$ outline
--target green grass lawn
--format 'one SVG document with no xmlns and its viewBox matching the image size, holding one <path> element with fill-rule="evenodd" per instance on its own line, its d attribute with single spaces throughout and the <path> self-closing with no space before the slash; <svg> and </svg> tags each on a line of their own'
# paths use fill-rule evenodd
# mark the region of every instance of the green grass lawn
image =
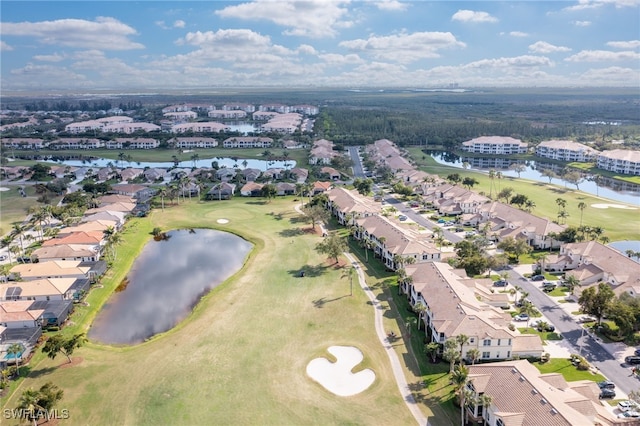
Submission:
<svg viewBox="0 0 640 426">
<path fill-rule="evenodd" d="M 14 185 L 8 186 L 9 191 L 0 191 L 0 235 L 4 235 L 10 231 L 14 223 L 22 223 L 28 213 L 28 209 L 39 204 L 37 201 L 38 195 L 30 184 L 20 185 L 24 186 L 27 197 L 22 197 L 17 190 L 18 186 Z M 55 205 L 60 201 L 61 197 L 53 197 L 50 204 Z"/>
<path fill-rule="evenodd" d="M 567 359 L 563 359 L 555 358 L 557 359 L 552 359 L 545 363 L 536 362 L 532 363 L 544 374 L 549 373 L 560 373 L 567 381 L 590 380 L 596 382 L 605 380 L 604 376 L 600 374 L 594 374 L 589 371 L 583 371 L 579 370 Z"/>
<path fill-rule="evenodd" d="M 100 283 L 105 287 L 93 289 L 87 297 L 88 306 L 79 306 L 64 334 L 87 330 L 100 307 L 126 275 L 143 245 L 151 239 L 150 230 L 157 226 L 164 230 L 192 227 L 206 227 L 230 230 L 256 245 L 241 271 L 204 297 L 189 316 L 175 328 L 134 347 L 113 347 L 90 342 L 73 354 L 82 361 L 71 368 L 61 368 L 66 362 L 63 356 L 50 361 L 38 351 L 25 371 L 30 376 L 2 401 L 3 408 L 14 408 L 22 390 L 51 381 L 64 390 L 64 399 L 58 406 L 69 410 L 71 418 L 64 424 L 121 425 L 169 424 L 177 425 L 250 424 L 410 424 L 414 422 L 398 390 L 386 355 L 375 333 L 372 308 L 365 294 L 354 285 L 354 295 L 349 297 L 349 281 L 342 268 L 317 253 L 314 248 L 320 237 L 305 230 L 310 226 L 300 220 L 290 197 L 267 202 L 239 199 L 219 202 L 189 201 L 129 222 L 117 251 L 117 261 Z M 376 374 L 376 381 L 366 392 L 347 398 L 337 397 L 306 376 L 305 367 L 311 359 L 326 355 L 330 345 L 353 345 L 363 351 L 365 358 L 359 368 L 372 368 Z M 400 341 L 396 347 L 421 409 L 434 425 L 451 425 L 452 398 L 445 364 L 427 365 L 424 354 L 415 354 Z M 367 275 L 367 284 L 375 289 L 385 309 L 385 327 L 399 331 L 398 311 L 389 280 L 394 280 L 374 261 L 363 268 Z M 300 279 L 295 274 L 304 266 L 317 272 Z M 416 332 L 411 340 L 421 349 L 421 339 Z M 217 219 L 230 219 L 227 225 L 218 225 Z"/>
<path fill-rule="evenodd" d="M 539 335 L 543 342 L 551 340 L 554 341 L 563 340 L 562 335 L 555 332 L 539 332 L 536 328 L 532 327 L 517 328 L 523 334 L 535 334 Z"/>
<path fill-rule="evenodd" d="M 555 201 L 558 197 L 566 200 L 566 210 L 569 215 L 567 219 L 567 224 L 579 227 L 582 218 L 582 224 L 590 226 L 602 226 L 611 241 L 624 240 L 640 240 L 640 227 L 629 225 L 637 222 L 638 210 L 609 208 L 601 209 L 591 207 L 592 204 L 607 202 L 607 200 L 585 193 L 576 191 L 574 187 L 566 187 L 552 183 L 538 182 L 508 177 L 493 183 L 501 189 L 512 187 L 515 193 L 525 195 L 536 204 L 532 214 L 553 220 L 557 220 L 558 206 Z M 477 179 L 480 183 L 473 187 L 474 191 L 490 195 L 490 180 L 488 175 L 474 171 L 455 168 L 439 164 L 429 156 L 423 153 L 419 147 L 409 147 L 408 151 L 420 169 L 444 177 L 452 173 L 457 173 L 463 178 L 468 176 Z M 588 206 L 582 213 L 578 207 L 582 201 Z M 612 202 L 616 204 L 626 204 L 615 201 Z"/>
<path fill-rule="evenodd" d="M 560 297 L 567 296 L 569 293 L 569 289 L 563 286 L 559 286 L 547 294 L 554 297 Z"/>
</svg>

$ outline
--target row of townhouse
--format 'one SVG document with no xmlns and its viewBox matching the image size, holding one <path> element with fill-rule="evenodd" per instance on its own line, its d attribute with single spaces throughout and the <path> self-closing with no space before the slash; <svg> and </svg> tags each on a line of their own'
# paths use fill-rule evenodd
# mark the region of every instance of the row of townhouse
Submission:
<svg viewBox="0 0 640 426">
<path fill-rule="evenodd" d="M 295 113 L 288 113 L 286 114 L 279 114 L 270 118 L 268 122 L 261 125 L 261 130 L 267 132 L 272 132 L 287 133 L 291 134 L 300 128 L 300 124 L 302 123 L 302 115 Z"/>
<path fill-rule="evenodd" d="M 270 148 L 273 143 L 273 139 L 266 137 L 248 137 L 232 137 L 228 138 L 223 141 L 223 147 L 228 148 Z"/>
<path fill-rule="evenodd" d="M 601 282 L 607 283 L 618 297 L 625 292 L 634 297 L 640 297 L 640 264 L 617 250 L 595 241 L 571 243 L 562 245 L 558 254 L 550 254 L 541 266 L 546 270 L 555 271 L 565 271 L 565 278 L 573 276 L 579 280 L 580 286 L 574 290 L 574 297 L 578 298 L 584 289 L 597 285 Z"/>
<path fill-rule="evenodd" d="M 462 346 L 462 357 L 468 360 L 468 352 L 472 349 L 478 350 L 481 359 L 486 361 L 505 360 L 520 357 L 540 357 L 543 351 L 541 338 L 537 335 L 529 334 L 521 334 L 516 330 L 510 330 L 511 318 L 510 314 L 482 299 L 486 292 L 478 291 L 479 287 L 489 287 L 491 283 L 479 283 L 467 276 L 464 270 L 455 269 L 446 262 L 431 262 L 425 263 L 407 264 L 405 268 L 407 278 L 400 283 L 400 291 L 405 294 L 412 306 L 422 305 L 426 308 L 421 317 L 427 339 L 442 345 L 448 340 L 463 334 L 468 337 L 468 342 Z"/>
<path fill-rule="evenodd" d="M 327 192 L 328 197 L 327 208 L 338 220 L 341 224 L 351 227 L 354 238 L 368 245 L 381 260 L 389 270 L 396 270 L 400 268 L 407 262 L 419 263 L 436 261 L 441 259 L 441 252 L 433 244 L 426 235 L 401 227 L 389 219 L 381 215 L 380 205 L 370 199 L 360 196 L 353 192 L 341 187 L 335 187 Z"/>
<path fill-rule="evenodd" d="M 403 157 L 401 152 L 393 142 L 387 139 L 380 139 L 365 148 L 365 151 L 369 158 L 371 160 L 375 163 L 377 167 L 387 167 L 394 173 L 399 173 L 414 170 L 414 166 L 405 158 Z"/>
<path fill-rule="evenodd" d="M 466 387 L 472 397 L 467 400 L 471 402 L 466 408 L 466 415 L 471 423 L 493 426 L 520 425 L 555 425 L 559 426 L 592 425 L 608 426 L 638 424 L 631 419 L 617 419 L 611 411 L 606 409 L 599 399 L 600 390 L 596 383 L 590 380 L 568 381 L 559 373 L 542 373 L 533 365 L 524 359 L 498 362 L 478 364 L 469 366 L 468 381 Z M 483 399 L 490 402 L 486 405 L 482 404 Z M 484 395 L 490 398 L 479 398 Z"/>
<path fill-rule="evenodd" d="M 124 224 L 127 216 L 135 209 L 137 199 L 134 195 L 144 198 L 142 190 L 131 185 L 116 185 L 114 193 L 100 197 L 98 206 L 86 211 L 80 222 L 70 227 L 61 228 L 57 236 L 43 242 L 41 247 L 32 252 L 31 257 L 32 263 L 17 264 L 9 270 L 9 281 L 0 283 L 0 365 L 3 369 L 7 364 L 6 351 L 9 344 L 18 343 L 24 348 L 19 357 L 22 361 L 29 356 L 42 334 L 42 327 L 51 326 L 60 327 L 72 312 L 74 301 L 80 300 L 99 276 L 105 274 L 107 264 L 99 258 L 106 241 L 106 235 L 119 231 Z"/>
<path fill-rule="evenodd" d="M 341 154 L 333 150 L 334 146 L 333 142 L 323 139 L 313 141 L 313 145 L 310 151 L 309 158 L 309 164 L 314 165 L 326 165 L 331 164 L 332 160 L 337 156 Z"/>
<path fill-rule="evenodd" d="M 529 245 L 537 249 L 554 248 L 560 247 L 561 242 L 551 237 L 564 231 L 567 226 L 558 224 L 547 218 L 539 217 L 510 205 L 495 201 L 462 187 L 443 182 L 422 188 L 423 202 L 433 205 L 441 214 L 459 215 L 459 224 L 473 226 L 483 230 L 487 237 L 497 242 L 509 237 L 525 239 Z"/>
<path fill-rule="evenodd" d="M 301 104 L 302 105 L 287 105 L 275 103 L 271 104 L 263 104 L 256 107 L 256 105 L 247 103 L 229 103 L 222 105 L 219 110 L 213 104 L 194 104 L 186 103 L 167 106 L 162 109 L 163 114 L 179 112 L 200 111 L 242 111 L 249 114 L 257 111 L 262 112 L 290 113 L 295 112 L 307 115 L 316 115 L 320 112 L 317 106 Z"/>
</svg>

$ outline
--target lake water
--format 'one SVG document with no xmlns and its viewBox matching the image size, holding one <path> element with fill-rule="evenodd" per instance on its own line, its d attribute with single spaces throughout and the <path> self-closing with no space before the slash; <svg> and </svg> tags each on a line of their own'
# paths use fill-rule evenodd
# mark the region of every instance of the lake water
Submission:
<svg viewBox="0 0 640 426">
<path fill-rule="evenodd" d="M 525 165 L 525 170 L 520 173 L 520 178 L 541 182 L 549 183 L 549 179 L 541 174 L 540 169 L 558 167 L 557 165 L 540 161 L 519 161 L 511 159 L 492 157 L 494 158 L 480 157 L 463 157 L 453 154 L 441 152 L 430 152 L 431 157 L 438 163 L 462 169 L 465 162 L 469 164 L 469 169 L 487 172 L 492 168 L 501 172 L 503 176 L 519 178 L 518 173 L 512 170 L 508 170 L 509 164 L 518 163 Z M 597 183 L 591 180 L 585 180 L 578 185 L 580 191 L 612 200 L 640 206 L 640 185 L 630 184 L 606 178 L 601 180 Z M 572 189 L 576 189 L 575 185 L 558 177 L 552 179 L 551 183 Z"/>
<path fill-rule="evenodd" d="M 77 167 L 89 167 L 96 168 L 107 167 L 110 163 L 117 167 L 150 168 L 174 168 L 172 167 L 189 168 L 194 167 L 194 161 L 188 160 L 181 161 L 176 164 L 172 161 L 164 162 L 130 162 L 104 158 L 91 158 L 82 160 L 64 160 L 60 161 L 46 160 L 45 161 L 53 163 Z M 213 158 L 199 159 L 195 161 L 195 167 L 199 167 L 211 168 L 214 161 L 217 162 L 219 167 L 237 168 L 244 169 L 245 167 L 244 161 L 246 161 L 246 167 L 258 169 L 264 171 L 270 168 L 279 168 L 290 169 L 296 167 L 296 161 L 292 160 L 282 161 L 283 160 L 271 161 L 251 159 L 238 159 L 223 157 L 215 157 Z"/>
<path fill-rule="evenodd" d="M 128 275 L 128 284 L 123 291 L 116 291 L 98 314 L 88 334 L 89 339 L 108 344 L 136 344 L 172 328 L 186 317 L 202 296 L 231 276 L 241 268 L 252 247 L 251 243 L 233 234 L 213 230 L 197 229 L 192 231 L 186 230 L 176 230 L 168 232 L 169 239 L 161 241 L 150 241 L 143 249 Z"/>
<path fill-rule="evenodd" d="M 636 253 L 640 253 L 640 241 L 634 240 L 625 240 L 623 241 L 618 241 L 610 243 L 608 245 L 619 251 L 625 255 L 627 250 L 632 250 Z M 638 256 L 632 256 L 631 258 L 637 261 L 640 260 Z"/>
</svg>

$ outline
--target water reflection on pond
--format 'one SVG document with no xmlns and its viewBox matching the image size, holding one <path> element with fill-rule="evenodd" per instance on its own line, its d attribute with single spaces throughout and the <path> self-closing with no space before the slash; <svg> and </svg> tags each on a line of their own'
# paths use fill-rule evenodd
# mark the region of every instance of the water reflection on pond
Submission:
<svg viewBox="0 0 640 426">
<path fill-rule="evenodd" d="M 252 244 L 233 234 L 212 230 L 198 229 L 194 231 L 180 230 L 168 232 L 168 239 L 161 241 L 150 241 L 144 248 L 127 276 L 128 282 L 121 291 L 115 293 L 97 316 L 88 334 L 91 339 L 107 344 L 132 344 L 139 343 L 154 335 L 171 329 L 180 321 L 184 319 L 201 297 L 240 269 L 252 246 Z"/>
</svg>

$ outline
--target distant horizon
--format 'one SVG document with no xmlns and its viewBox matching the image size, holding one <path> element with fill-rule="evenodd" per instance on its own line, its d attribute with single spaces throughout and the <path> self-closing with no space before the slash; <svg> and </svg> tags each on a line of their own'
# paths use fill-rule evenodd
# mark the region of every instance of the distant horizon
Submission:
<svg viewBox="0 0 640 426">
<path fill-rule="evenodd" d="M 24 1 L 4 0 L 0 25 L 0 90 L 11 93 L 74 91 L 127 91 L 202 90 L 209 87 L 230 88 L 391 88 L 491 88 L 640 87 L 640 0 L 506 1 L 305 0 L 175 1 Z"/>
</svg>

